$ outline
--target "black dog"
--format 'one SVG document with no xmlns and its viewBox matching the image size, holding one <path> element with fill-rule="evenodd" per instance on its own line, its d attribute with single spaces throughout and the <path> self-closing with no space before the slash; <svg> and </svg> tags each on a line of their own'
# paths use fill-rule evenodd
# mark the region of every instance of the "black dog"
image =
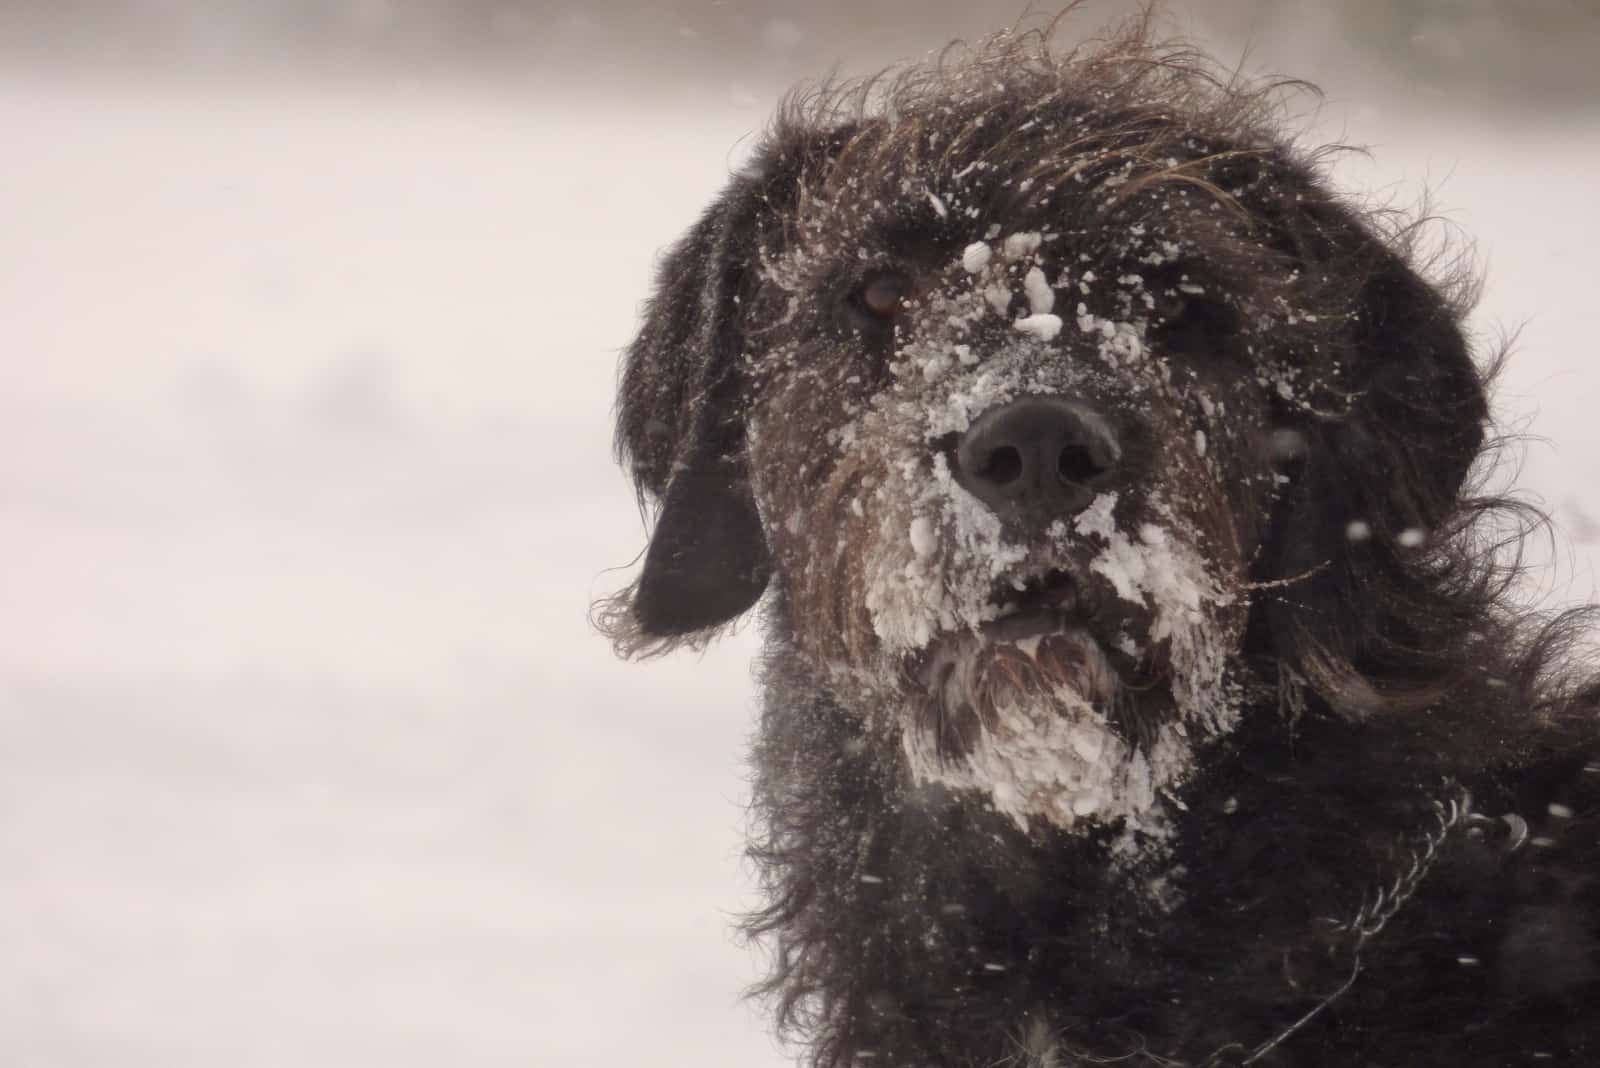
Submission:
<svg viewBox="0 0 1600 1068">
<path fill-rule="evenodd" d="M 1511 606 L 1517 509 L 1462 488 L 1486 444 L 1486 379 L 1460 329 L 1469 286 L 1424 280 L 1407 230 L 1343 201 L 1284 134 L 1272 87 L 1241 84 L 1184 47 L 1153 42 L 1143 23 L 1065 55 L 1040 34 L 1006 35 L 878 81 L 792 98 L 756 156 L 668 256 L 622 374 L 617 447 L 643 495 L 659 508 L 641 576 L 602 611 L 602 626 L 630 656 L 700 643 L 766 595 L 765 709 L 755 750 L 756 859 L 769 901 L 748 927 L 771 940 L 775 966 L 763 990 L 819 1067 L 1149 1064 L 1421 1065 L 1600 1064 L 1600 692 L 1577 650 L 1586 618 L 1537 619 Z"/>
</svg>

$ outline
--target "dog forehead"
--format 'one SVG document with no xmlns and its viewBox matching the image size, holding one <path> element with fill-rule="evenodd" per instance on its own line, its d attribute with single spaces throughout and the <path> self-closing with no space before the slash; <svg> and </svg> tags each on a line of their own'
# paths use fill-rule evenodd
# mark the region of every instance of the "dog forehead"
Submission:
<svg viewBox="0 0 1600 1068">
<path fill-rule="evenodd" d="M 1080 276 L 1088 271 L 1112 282 L 1137 278 L 1151 285 L 1230 288 L 1228 276 L 1251 270 L 1274 258 L 1229 211 L 1220 210 L 1217 196 L 1181 180 L 1126 196 L 1116 195 L 1120 182 L 1054 185 L 1028 178 L 977 184 L 932 174 L 902 176 L 882 190 L 847 181 L 827 199 L 818 194 L 803 198 L 791 223 L 766 246 L 768 262 L 799 259 L 841 273 L 866 273 L 888 264 L 910 270 L 930 281 L 937 275 L 961 282 L 973 274 L 961 269 L 972 245 L 989 244 L 997 259 L 1002 252 L 1019 275 L 1030 267 L 1051 267 Z"/>
</svg>

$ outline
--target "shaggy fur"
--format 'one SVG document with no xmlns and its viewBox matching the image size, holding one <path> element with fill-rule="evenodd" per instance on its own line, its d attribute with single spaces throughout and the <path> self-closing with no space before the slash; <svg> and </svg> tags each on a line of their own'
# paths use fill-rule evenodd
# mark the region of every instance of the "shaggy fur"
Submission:
<svg viewBox="0 0 1600 1068">
<path fill-rule="evenodd" d="M 1585 616 L 1540 619 L 1510 600 L 1528 516 L 1508 501 L 1471 495 L 1485 473 L 1488 367 L 1475 364 L 1461 326 L 1469 287 L 1426 277 L 1410 231 L 1333 193 L 1311 154 L 1286 137 L 1276 90 L 1226 76 L 1189 48 L 1153 41 L 1143 21 L 1067 53 L 1042 34 L 1007 34 L 870 82 L 793 96 L 747 167 L 667 257 L 621 376 L 617 450 L 656 517 L 641 575 L 599 613 L 622 653 L 639 656 L 701 643 L 765 598 L 764 710 L 755 747 L 755 859 L 768 897 L 748 925 L 773 951 L 765 993 L 814 1066 L 1600 1064 L 1600 693 L 1580 652 Z"/>
</svg>

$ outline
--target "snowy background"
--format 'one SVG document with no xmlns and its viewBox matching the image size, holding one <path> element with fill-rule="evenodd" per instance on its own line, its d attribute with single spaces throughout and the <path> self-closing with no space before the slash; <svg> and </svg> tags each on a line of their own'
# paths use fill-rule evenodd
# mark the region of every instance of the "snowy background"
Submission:
<svg viewBox="0 0 1600 1068">
<path fill-rule="evenodd" d="M 696 657 L 621 666 L 585 624 L 589 600 L 621 584 L 645 534 L 630 493 L 610 461 L 610 389 L 655 257 L 723 181 L 790 75 L 902 56 L 1010 20 L 1016 4 L 929 3 L 911 30 L 894 4 L 865 2 L 855 24 L 830 4 L 791 18 L 770 1 L 623 5 L 497 4 L 483 21 L 430 32 L 417 4 L 349 3 L 326 25 L 305 0 L 282 25 L 245 18 L 249 6 L 0 3 L 0 846 L 0 1063 L 17 1068 L 100 1066 L 777 1065 L 788 1063 L 739 994 L 760 963 L 728 933 L 750 890 L 739 860 L 752 633 Z M 1533 421 L 1521 480 L 1557 512 L 1563 540 L 1541 587 L 1555 602 L 1593 597 L 1600 540 L 1600 303 L 1595 297 L 1600 120 L 1591 70 L 1554 47 L 1547 71 L 1480 52 L 1485 5 L 1392 7 L 1404 30 L 1286 18 L 1284 6 L 1240 0 L 1189 26 L 1256 68 L 1312 74 L 1330 94 L 1317 129 L 1374 149 L 1343 164 L 1349 183 L 1409 204 L 1424 190 L 1477 245 L 1490 280 L 1478 327 L 1522 332 L 1498 401 L 1506 422 Z"/>
</svg>

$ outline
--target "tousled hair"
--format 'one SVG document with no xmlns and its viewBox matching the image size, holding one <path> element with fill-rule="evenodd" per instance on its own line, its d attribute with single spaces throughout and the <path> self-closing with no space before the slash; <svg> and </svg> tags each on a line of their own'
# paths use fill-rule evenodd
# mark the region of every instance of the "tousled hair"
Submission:
<svg viewBox="0 0 1600 1068">
<path fill-rule="evenodd" d="M 1549 526 L 1539 508 L 1497 488 L 1516 437 L 1492 423 L 1487 399 L 1506 347 L 1475 358 L 1464 323 L 1477 291 L 1469 257 L 1432 241 L 1429 221 L 1335 195 L 1324 174 L 1335 149 L 1304 150 L 1290 140 L 1284 99 L 1304 83 L 1248 79 L 1217 66 L 1190 45 L 1158 39 L 1148 12 L 1101 39 L 1062 48 L 1054 21 L 1039 31 L 1003 33 L 873 77 L 801 89 L 787 97 L 754 159 L 663 261 L 641 331 L 623 358 L 615 449 L 656 524 L 640 580 L 597 608 L 597 623 L 624 655 L 651 655 L 707 641 L 761 600 L 775 572 L 751 489 L 743 416 L 752 384 L 745 356 L 780 314 L 762 296 L 763 272 L 813 232 L 889 225 L 941 239 L 942 213 L 931 215 L 924 195 L 971 173 L 994 218 L 1019 218 L 1076 182 L 1109 190 L 1067 223 L 1085 230 L 1136 219 L 1152 198 L 1177 188 L 1218 210 L 1195 213 L 1197 243 L 1247 300 L 1302 308 L 1293 343 L 1340 365 L 1344 392 L 1294 414 L 1304 440 L 1251 571 L 1251 614 L 1241 653 L 1256 678 L 1240 749 L 1258 743 L 1268 765 L 1295 744 L 1326 746 L 1329 770 L 1296 768 L 1310 780 L 1300 800 L 1272 795 L 1231 764 L 1205 774 L 1195 789 L 1257 790 L 1277 807 L 1272 830 L 1309 865 L 1332 865 L 1363 829 L 1317 807 L 1325 797 L 1394 796 L 1421 783 L 1478 782 L 1490 769 L 1535 766 L 1591 739 L 1600 691 L 1592 670 L 1592 607 L 1548 615 L 1524 603 L 1525 546 Z M 752 846 L 767 902 L 744 925 L 771 949 L 771 972 L 756 992 L 773 1000 L 782 1029 L 807 1041 L 816 1068 L 841 1068 L 885 1047 L 955 1056 L 1009 1035 L 998 1021 L 1026 1018 L 1045 972 L 1087 945 L 1072 889 L 1094 893 L 1083 871 L 1084 846 L 1047 831 L 1028 838 L 959 806 L 927 809 L 900 803 L 907 787 L 895 740 L 828 696 L 786 629 L 782 586 L 768 594 L 767 700 L 756 742 Z M 976 996 L 954 996 L 966 974 L 918 942 L 966 938 L 977 954 L 1035 941 L 1053 948 Z M 862 873 L 896 868 L 898 857 L 963 911 L 934 918 L 873 900 Z M 1240 948 L 1202 930 L 1170 967 L 1240 951 L 1272 966 L 1305 932 L 1263 920 L 1258 943 Z M 1136 1050 L 1142 1033 L 1166 1029 L 1197 1045 L 1210 1040 L 1202 1025 L 1178 1024 L 1152 1013 L 1091 1027 L 1083 1049 Z M 1219 983 L 1217 1006 L 1241 990 Z M 1243 907 L 1218 898 L 1217 916 Z"/>
</svg>

